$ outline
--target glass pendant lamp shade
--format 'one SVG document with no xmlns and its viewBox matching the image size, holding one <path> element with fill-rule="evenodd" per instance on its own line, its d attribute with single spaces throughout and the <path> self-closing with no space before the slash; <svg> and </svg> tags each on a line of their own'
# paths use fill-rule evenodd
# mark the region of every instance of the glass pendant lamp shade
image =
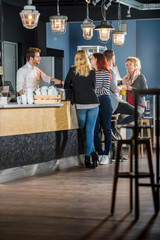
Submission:
<svg viewBox="0 0 160 240">
<path fill-rule="evenodd" d="M 57 15 L 51 16 L 49 18 L 52 32 L 55 34 L 60 35 L 65 33 L 66 31 L 68 17 L 66 16 L 64 16 L 60 15 L 59 10 L 59 0 L 57 0 Z"/>
<path fill-rule="evenodd" d="M 116 45 L 119 45 L 120 46 L 124 44 L 125 40 L 125 38 L 126 32 L 122 31 L 116 31 L 112 32 L 113 39 L 113 43 Z"/>
<path fill-rule="evenodd" d="M 83 23 L 82 25 L 81 23 L 82 32 L 83 30 L 83 35 L 84 39 L 89 40 L 93 37 L 93 30 L 95 27 L 95 25 L 94 25 L 92 20 L 88 18 L 86 18 Z"/>
<path fill-rule="evenodd" d="M 113 42 L 115 45 L 122 46 L 124 44 L 125 40 L 125 36 L 127 33 L 127 24 L 123 23 L 120 23 L 121 16 L 121 12 L 120 3 L 118 6 L 118 27 L 119 27 L 118 31 L 113 31 L 112 34 L 113 38 Z"/>
<path fill-rule="evenodd" d="M 98 26 L 94 29 L 97 31 L 99 40 L 103 43 L 106 43 L 110 38 L 110 32 L 115 29 L 113 27 L 112 25 L 108 25 L 107 22 L 108 21 L 103 21 L 102 20 L 101 25 Z"/>
<path fill-rule="evenodd" d="M 35 29 L 33 28 L 37 27 L 40 14 L 36 9 L 36 7 L 32 5 L 30 4 L 32 4 L 32 0 L 28 0 L 28 5 L 24 6 L 24 11 L 23 9 L 20 13 L 20 15 L 22 22 L 23 26 L 28 29 Z"/>
<path fill-rule="evenodd" d="M 67 22 L 66 22 L 68 18 L 66 17 L 68 16 L 57 15 L 49 17 L 51 28 L 52 32 L 56 34 L 59 34 L 60 35 L 65 33 L 66 31 Z"/>
<path fill-rule="evenodd" d="M 83 30 L 83 35 L 84 39 L 89 40 L 93 37 L 93 29 L 95 28 L 95 24 L 94 26 L 93 22 L 89 17 L 89 10 L 88 1 L 87 4 L 87 17 L 83 22 L 83 24 L 81 24 L 82 32 Z"/>
</svg>

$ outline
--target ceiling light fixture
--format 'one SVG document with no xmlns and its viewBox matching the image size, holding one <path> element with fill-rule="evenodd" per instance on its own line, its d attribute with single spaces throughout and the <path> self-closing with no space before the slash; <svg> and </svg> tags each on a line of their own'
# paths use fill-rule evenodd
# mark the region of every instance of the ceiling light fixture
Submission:
<svg viewBox="0 0 160 240">
<path fill-rule="evenodd" d="M 125 40 L 126 31 L 122 31 L 121 27 L 122 25 L 120 23 L 121 15 L 121 11 L 120 4 L 118 4 L 118 24 L 119 30 L 117 31 L 113 31 L 112 34 L 113 38 L 113 42 L 115 45 L 122 46 L 124 44 Z"/>
<path fill-rule="evenodd" d="M 57 0 L 57 15 L 51 16 L 49 17 L 51 28 L 53 33 L 59 35 L 64 34 L 66 32 L 67 22 L 65 22 L 69 19 L 67 18 L 69 17 L 60 15 L 59 8 L 59 0 Z"/>
<path fill-rule="evenodd" d="M 126 17 L 129 18 L 131 17 L 131 15 L 130 11 L 131 7 L 128 7 L 127 13 Z"/>
<path fill-rule="evenodd" d="M 36 7 L 32 5 L 32 0 L 28 0 L 27 4 L 29 5 L 24 6 L 24 11 L 23 9 L 20 13 L 20 15 L 22 22 L 23 26 L 28 29 L 35 29 L 33 28 L 37 27 L 40 14 L 36 9 Z"/>
<path fill-rule="evenodd" d="M 83 35 L 84 39 L 89 40 L 93 37 L 93 29 L 95 28 L 95 24 L 94 26 L 93 22 L 89 17 L 89 6 L 87 2 L 87 17 L 83 22 L 83 24 L 81 24 L 82 32 L 83 30 Z"/>
<path fill-rule="evenodd" d="M 95 7 L 97 3 L 101 1 L 99 0 L 92 0 L 92 3 Z"/>
<path fill-rule="evenodd" d="M 112 25 L 108 25 L 106 19 L 106 7 L 105 5 L 103 0 L 103 2 L 101 6 L 101 11 L 103 18 L 103 20 L 102 20 L 100 25 L 96 26 L 95 30 L 97 31 L 99 41 L 104 44 L 108 43 L 107 42 L 110 38 L 110 32 L 115 29 L 113 27 Z M 104 5 L 105 7 L 104 9 Z"/>
</svg>

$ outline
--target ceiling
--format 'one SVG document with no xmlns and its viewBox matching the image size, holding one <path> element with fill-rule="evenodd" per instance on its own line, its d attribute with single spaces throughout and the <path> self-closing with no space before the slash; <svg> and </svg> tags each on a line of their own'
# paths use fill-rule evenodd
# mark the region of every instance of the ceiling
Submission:
<svg viewBox="0 0 160 240">
<path fill-rule="evenodd" d="M 74 22 L 77 21 L 83 21 L 86 17 L 86 1 L 84 0 L 59 0 L 60 6 L 60 14 L 63 15 L 67 15 L 68 17 L 68 21 Z M 150 5 L 148 5 L 147 10 L 141 10 L 131 7 L 130 11 L 131 15 L 132 16 L 128 18 L 126 15 L 127 15 L 128 6 L 121 4 L 121 19 L 154 19 L 160 18 L 160 7 L 157 10 L 150 10 Z M 46 22 L 50 21 L 49 20 L 49 16 L 58 14 L 57 13 L 57 0 L 33 0 L 33 5 L 35 5 L 37 10 L 40 12 L 40 20 Z M 92 20 L 97 21 L 102 20 L 101 10 L 101 6 L 102 0 L 91 0 L 89 6 L 89 15 Z M 106 16 L 107 20 L 117 20 L 118 18 L 118 5 L 117 0 L 112 0 L 111 4 L 108 8 L 106 12 Z M 16 6 L 22 9 L 24 5 L 27 5 L 27 0 L 1 0 L 5 3 Z M 152 4 L 159 4 L 159 7 L 160 5 L 160 0 L 126 0 L 122 0 L 125 2 L 133 3 Z M 93 5 L 93 1 L 97 2 L 96 6 Z M 106 0 L 106 5 L 111 1 L 107 0 Z"/>
</svg>

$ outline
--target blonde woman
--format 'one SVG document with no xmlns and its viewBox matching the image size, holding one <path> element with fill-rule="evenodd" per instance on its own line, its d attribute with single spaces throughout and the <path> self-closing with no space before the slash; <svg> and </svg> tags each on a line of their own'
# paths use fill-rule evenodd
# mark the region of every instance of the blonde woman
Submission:
<svg viewBox="0 0 160 240">
<path fill-rule="evenodd" d="M 91 71 L 91 66 L 87 56 L 85 52 L 81 50 L 75 54 L 74 64 L 70 69 L 67 75 L 64 86 L 65 89 L 72 89 L 73 91 L 73 101 L 76 105 L 77 112 L 77 116 L 79 121 L 80 126 L 84 129 L 86 141 L 85 160 L 85 166 L 88 168 L 93 168 L 97 167 L 98 157 L 98 156 L 95 151 L 94 142 L 94 130 L 98 114 L 99 108 L 99 102 L 97 97 L 95 93 L 95 84 L 96 80 L 95 77 L 95 73 L 92 69 Z M 92 157 L 92 163 L 91 165 L 90 156 Z"/>
<path fill-rule="evenodd" d="M 141 63 L 139 59 L 135 57 L 128 57 L 126 60 L 125 64 L 126 64 L 127 75 L 122 79 L 123 88 L 127 90 L 126 99 L 126 101 L 130 104 L 134 106 L 134 94 L 133 90 L 136 89 L 146 89 L 148 88 L 146 80 L 143 74 L 141 74 Z M 144 112 L 145 108 L 145 97 L 140 95 L 138 99 L 138 110 L 139 114 L 142 114 Z"/>
</svg>

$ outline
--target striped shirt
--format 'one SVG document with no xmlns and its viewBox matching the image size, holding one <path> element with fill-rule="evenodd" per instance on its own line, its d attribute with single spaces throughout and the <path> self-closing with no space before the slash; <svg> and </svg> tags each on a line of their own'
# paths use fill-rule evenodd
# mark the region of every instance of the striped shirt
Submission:
<svg viewBox="0 0 160 240">
<path fill-rule="evenodd" d="M 96 86 L 95 91 L 97 96 L 104 95 L 110 95 L 110 75 L 108 71 L 107 70 L 103 70 L 101 71 L 95 71 L 96 75 Z"/>
</svg>

